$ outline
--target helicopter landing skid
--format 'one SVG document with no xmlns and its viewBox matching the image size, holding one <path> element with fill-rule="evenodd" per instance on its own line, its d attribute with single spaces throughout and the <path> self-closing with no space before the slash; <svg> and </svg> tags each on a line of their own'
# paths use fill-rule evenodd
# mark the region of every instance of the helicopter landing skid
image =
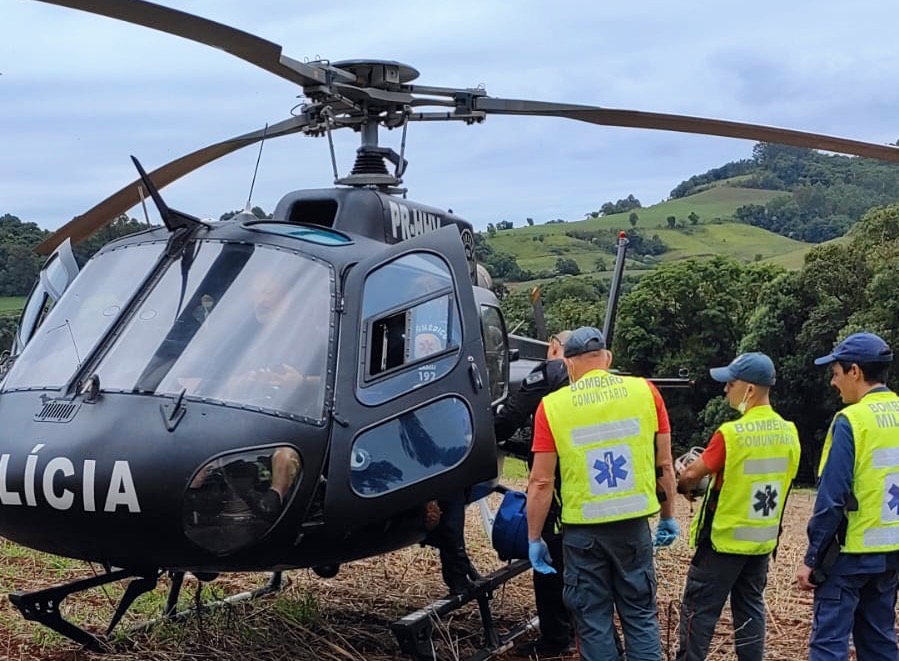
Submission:
<svg viewBox="0 0 899 661">
<path fill-rule="evenodd" d="M 132 578 L 121 599 L 104 636 L 108 636 L 137 597 L 155 588 L 161 572 L 154 570 L 146 575 L 123 569 L 114 569 L 100 575 L 56 585 L 33 592 L 16 592 L 9 595 L 10 602 L 19 610 L 26 620 L 35 621 L 95 652 L 109 651 L 109 645 L 95 635 L 65 619 L 60 612 L 60 605 L 65 598 L 72 594 L 120 580 Z"/>
<path fill-rule="evenodd" d="M 143 573 L 124 569 L 114 569 L 93 577 L 56 585 L 33 592 L 18 592 L 10 594 L 9 598 L 26 620 L 35 621 L 68 638 L 83 645 L 88 650 L 101 653 L 110 651 L 110 646 L 106 640 L 137 597 L 155 588 L 164 570 L 155 570 Z M 60 612 L 60 604 L 69 595 L 99 586 L 129 578 L 131 579 L 103 636 L 99 637 L 65 619 Z M 176 613 L 176 606 L 183 582 L 184 572 L 170 571 L 171 584 L 162 617 L 132 628 L 129 632 L 144 630 L 163 620 L 175 622 L 196 612 L 197 606 Z M 255 590 L 241 593 L 218 601 L 198 605 L 202 610 L 251 599 L 280 590 L 282 586 L 282 572 L 276 570 L 264 586 Z"/>
<path fill-rule="evenodd" d="M 460 594 L 450 595 L 404 617 L 391 624 L 391 629 L 396 637 L 401 650 L 417 661 L 431 661 L 436 659 L 432 636 L 435 625 L 446 615 L 471 601 L 477 600 L 484 631 L 484 645 L 473 655 L 466 661 L 484 661 L 511 649 L 516 639 L 527 632 L 536 629 L 537 618 L 517 626 L 503 636 L 497 630 L 489 604 L 495 589 L 532 567 L 528 560 L 516 560 L 475 582 L 471 588 Z"/>
</svg>

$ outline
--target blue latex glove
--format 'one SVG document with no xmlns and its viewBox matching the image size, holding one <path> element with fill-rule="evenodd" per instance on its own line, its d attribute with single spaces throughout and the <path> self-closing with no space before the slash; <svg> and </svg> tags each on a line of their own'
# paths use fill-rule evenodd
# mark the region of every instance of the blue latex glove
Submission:
<svg viewBox="0 0 899 661">
<path fill-rule="evenodd" d="M 676 520 L 672 517 L 667 518 L 663 517 L 660 521 L 656 531 L 656 535 L 654 543 L 656 547 L 662 547 L 671 545 L 680 533 L 679 526 Z"/>
<path fill-rule="evenodd" d="M 552 560 L 546 543 L 541 537 L 538 540 L 528 540 L 528 556 L 534 570 L 539 573 L 544 574 L 554 574 L 558 572 L 549 564 Z"/>
</svg>

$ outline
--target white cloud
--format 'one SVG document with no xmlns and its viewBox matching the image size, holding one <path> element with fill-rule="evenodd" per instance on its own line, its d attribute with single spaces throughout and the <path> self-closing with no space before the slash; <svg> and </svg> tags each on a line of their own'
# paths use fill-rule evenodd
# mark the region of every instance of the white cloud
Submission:
<svg viewBox="0 0 899 661">
<path fill-rule="evenodd" d="M 898 100 L 892 75 L 899 64 L 893 31 L 899 8 L 887 0 L 852 3 L 828 0 L 812 4 L 762 1 L 718 12 L 699 0 L 622 3 L 497 3 L 469 0 L 446 3 L 397 2 L 382 6 L 356 0 L 316 8 L 290 0 L 168 0 L 168 5 L 236 27 L 282 45 L 290 58 L 374 58 L 403 60 L 421 71 L 421 84 L 465 87 L 483 83 L 493 96 L 563 101 L 760 122 L 886 143 L 899 137 L 891 116 Z M 152 30 L 29 0 L 0 0 L 4 36 L 0 45 L 0 210 L 53 229 L 134 178 L 129 153 L 152 169 L 184 153 L 288 117 L 298 91 L 292 85 L 227 54 Z M 437 207 L 449 207 L 481 226 L 494 219 L 573 218 L 632 192 L 647 204 L 660 200 L 682 179 L 751 153 L 749 142 L 656 132 L 596 127 L 555 119 L 491 117 L 480 126 L 417 124 L 409 128 L 407 149 L 409 197 Z M 289 190 L 330 185 L 332 177 L 326 142 L 293 136 L 266 144 L 254 202 L 270 211 Z M 257 153 L 254 147 L 224 158 L 163 191 L 172 206 L 206 217 L 243 205 Z M 355 136 L 337 134 L 338 162 L 344 173 L 352 164 Z M 399 132 L 382 133 L 382 143 L 398 148 Z"/>
</svg>

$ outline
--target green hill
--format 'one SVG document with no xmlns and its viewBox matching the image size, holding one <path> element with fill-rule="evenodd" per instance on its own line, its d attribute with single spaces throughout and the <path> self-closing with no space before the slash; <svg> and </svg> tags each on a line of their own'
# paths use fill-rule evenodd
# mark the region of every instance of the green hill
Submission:
<svg viewBox="0 0 899 661">
<path fill-rule="evenodd" d="M 16 316 L 20 313 L 27 297 L 0 297 L 0 316 Z"/>
<path fill-rule="evenodd" d="M 775 261 L 791 269 L 801 266 L 804 254 L 814 245 L 791 239 L 758 227 L 733 221 L 733 213 L 739 207 L 750 204 L 764 205 L 775 197 L 789 195 L 781 191 L 742 188 L 726 185 L 716 185 L 696 194 L 635 210 L 638 215 L 636 228 L 645 236 L 657 235 L 667 245 L 667 252 L 646 260 L 628 260 L 629 272 L 638 271 L 657 261 L 663 262 L 723 254 L 745 261 Z M 610 269 L 615 256 L 610 251 L 601 249 L 587 241 L 565 234 L 574 231 L 618 230 L 632 231 L 629 212 L 576 221 L 528 226 L 499 231 L 486 241 L 493 250 L 513 255 L 521 268 L 536 273 L 554 269 L 558 258 L 574 259 L 582 272 L 595 272 L 596 259 L 602 257 Z M 674 215 L 678 224 L 675 229 L 669 228 L 667 218 Z M 692 212 L 700 218 L 696 224 L 691 224 L 688 218 Z"/>
</svg>

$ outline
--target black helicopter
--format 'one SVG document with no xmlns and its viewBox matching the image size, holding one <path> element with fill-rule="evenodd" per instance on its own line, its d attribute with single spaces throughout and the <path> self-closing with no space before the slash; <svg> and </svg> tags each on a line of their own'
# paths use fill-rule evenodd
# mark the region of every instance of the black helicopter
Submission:
<svg viewBox="0 0 899 661">
<path fill-rule="evenodd" d="M 299 62 L 282 55 L 280 46 L 226 26 L 142 0 L 40 0 L 142 25 L 216 47 L 300 86 L 306 100 L 296 117 L 201 149 L 146 174 L 136 160 L 140 178 L 67 224 L 36 249 L 50 257 L 28 301 L 0 383 L 0 535 L 32 548 L 105 565 L 107 574 L 13 598 L 23 614 L 96 649 L 99 639 L 61 618 L 59 603 L 68 594 L 114 580 L 132 579 L 110 628 L 139 594 L 153 588 L 164 571 L 208 573 L 314 567 L 325 576 L 342 563 L 419 543 L 424 536 L 427 503 L 477 485 L 493 485 L 498 473 L 491 415 L 508 393 L 515 350 L 496 298 L 478 275 L 471 224 L 449 212 L 408 201 L 401 186 L 407 160 L 378 142 L 379 127 L 406 130 L 411 122 L 450 120 L 476 125 L 492 114 L 559 117 L 601 125 L 681 131 L 780 143 L 899 161 L 897 148 L 808 133 L 711 119 L 492 97 L 483 88 L 461 89 L 417 85 L 415 68 L 392 61 Z M 209 162 L 248 145 L 294 133 L 321 137 L 349 127 L 362 136 L 353 170 L 332 188 L 287 192 L 268 221 L 245 213 L 223 222 L 207 222 L 167 206 L 158 189 Z M 79 272 L 70 247 L 140 202 L 142 189 L 152 195 L 165 226 L 111 242 Z"/>
</svg>

